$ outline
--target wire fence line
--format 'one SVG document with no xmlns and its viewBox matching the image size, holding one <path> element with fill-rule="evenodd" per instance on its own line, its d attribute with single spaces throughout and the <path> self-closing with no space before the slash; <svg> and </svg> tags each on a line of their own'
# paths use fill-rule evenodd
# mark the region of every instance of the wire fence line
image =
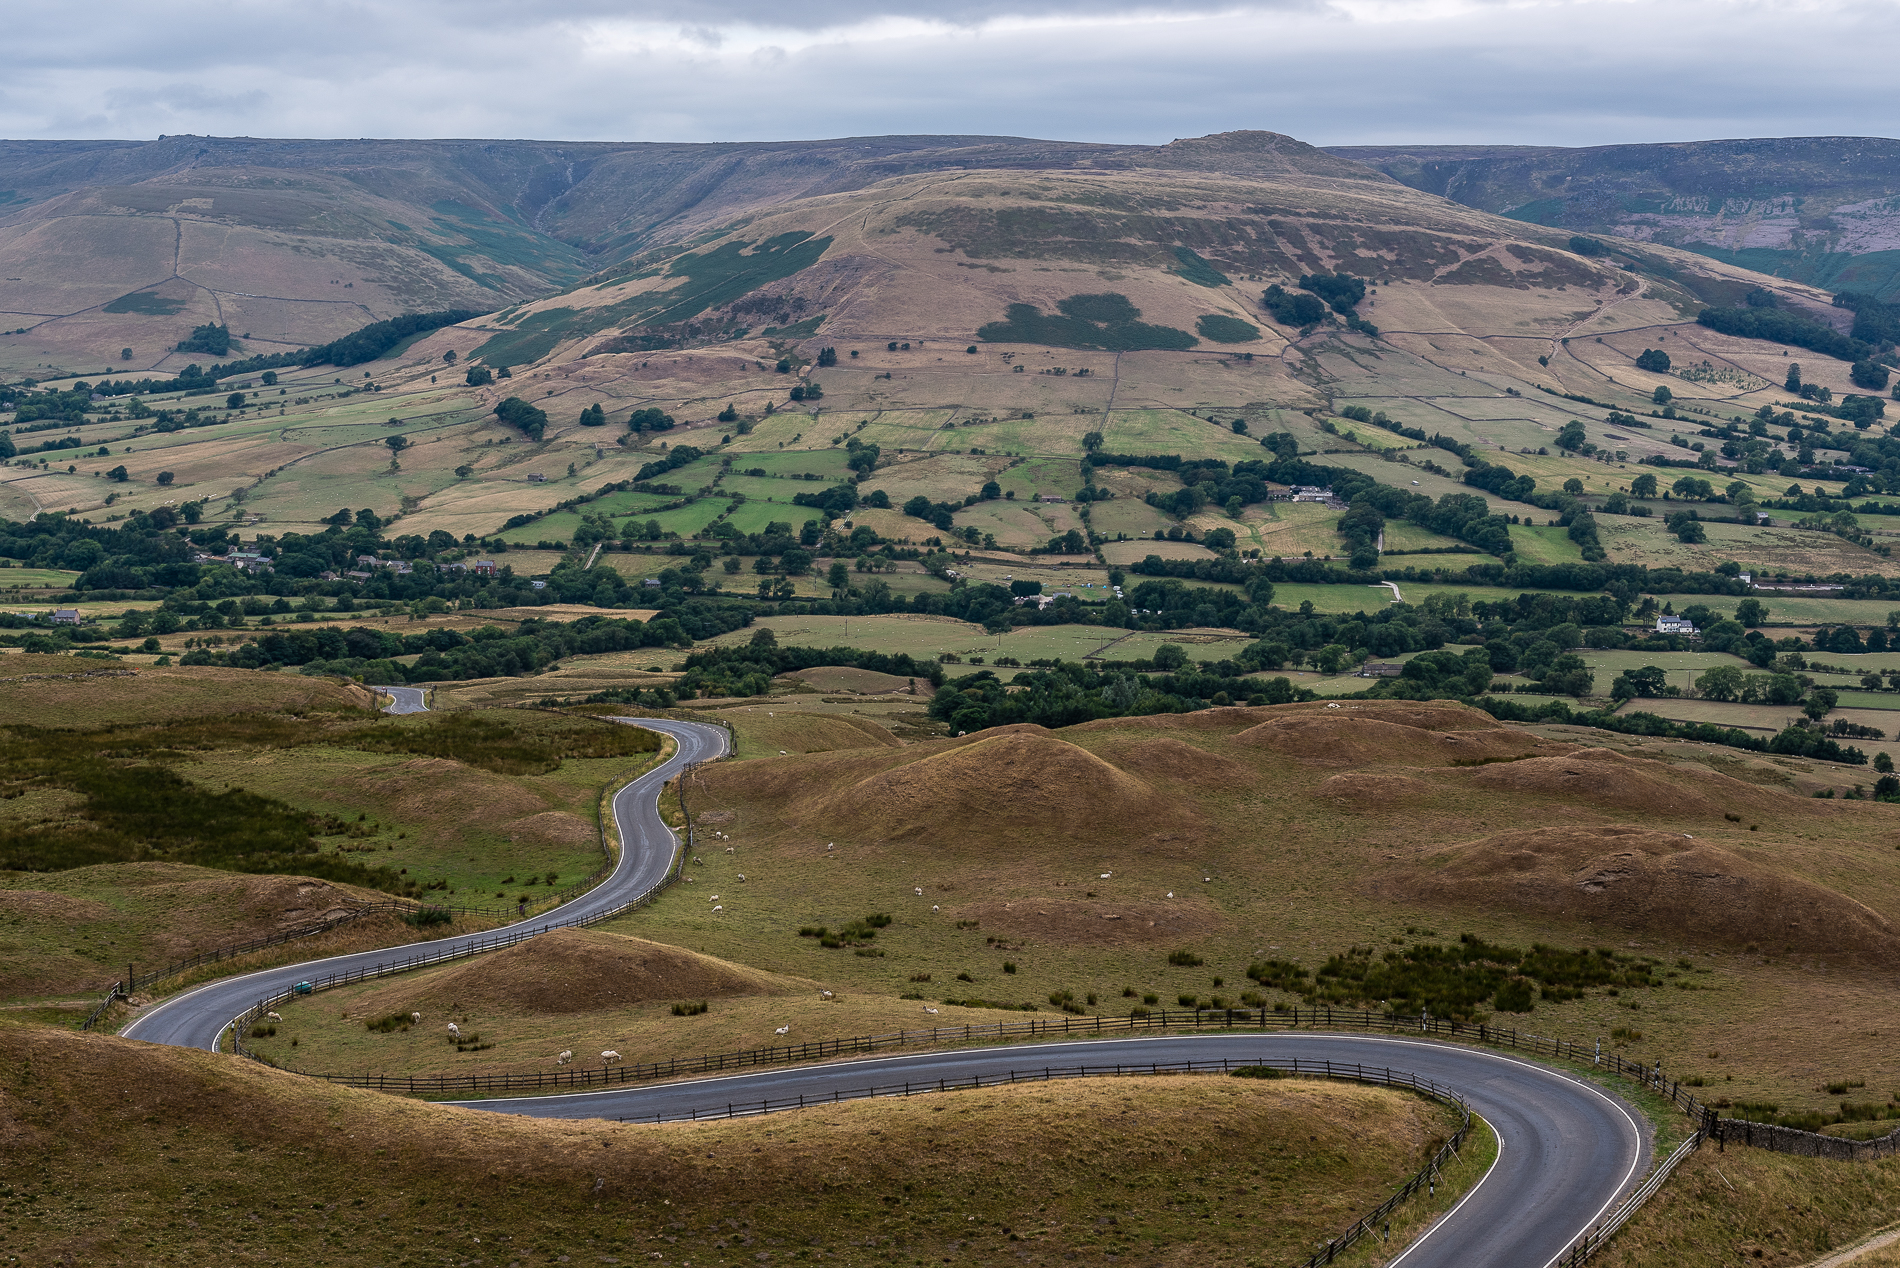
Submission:
<svg viewBox="0 0 1900 1268">
<path fill-rule="evenodd" d="M 1455 1090 L 1407 1071 L 1326 1060 L 1259 1061 L 1224 1059 L 1217 1060 L 1054 1066 L 931 1080 L 911 1080 L 850 1090 L 836 1089 L 828 1096 L 805 1095 L 748 1102 L 728 1102 L 722 1109 L 657 1112 L 651 1116 L 619 1116 L 615 1121 L 653 1123 L 718 1121 L 866 1099 L 900 1097 L 1079 1078 L 1129 1077 L 1213 1073 L 1231 1074 L 1238 1070 L 1260 1070 L 1401 1088 L 1451 1106 L 1461 1115 L 1458 1127 L 1396 1192 L 1330 1240 L 1303 1263 L 1302 1268 L 1328 1264 L 1358 1241 L 1377 1232 L 1382 1221 L 1421 1189 L 1434 1190 L 1440 1172 L 1468 1137 L 1474 1122 L 1469 1105 Z"/>
<path fill-rule="evenodd" d="M 1636 1213 L 1639 1208 L 1662 1186 L 1677 1167 L 1698 1149 L 1707 1137 L 1706 1131 L 1700 1128 L 1673 1151 L 1624 1202 L 1590 1229 L 1558 1263 L 1567 1268 L 1581 1264 L 1603 1247 Z"/>
<path fill-rule="evenodd" d="M 1634 1081 L 1669 1101 L 1698 1124 L 1696 1132 L 1614 1211 L 1588 1230 L 1558 1263 L 1575 1268 L 1601 1249 L 1693 1150 L 1716 1132 L 1717 1115 L 1654 1064 L 1633 1063 L 1602 1047 L 1484 1023 L 1317 1006 L 1288 1008 L 1168 1010 L 1118 1017 L 1068 1015 L 983 1026 L 939 1027 L 653 1062 L 516 1074 L 425 1076 L 326 1073 L 289 1069 L 293 1073 L 350 1086 L 404 1094 L 481 1096 L 520 1091 L 553 1092 L 652 1082 L 673 1077 L 797 1063 L 911 1047 L 1021 1038 L 1058 1038 L 1180 1030 L 1251 1029 L 1286 1032 L 1304 1029 L 1422 1035 L 1524 1052 L 1534 1056 L 1585 1064 Z M 1330 1263 L 1417 1188 L 1414 1182 L 1406 1192 L 1362 1220 L 1307 1261 L 1303 1268 Z M 241 1043 L 244 1029 L 290 995 L 262 1001 L 231 1024 L 237 1052 L 264 1062 Z M 821 1103 L 807 1098 L 731 1105 L 721 1118 Z M 1297 1061 L 1272 1065 L 1309 1072 L 1370 1069 L 1337 1062 Z M 986 1085 L 967 1079 L 890 1085 L 923 1091 Z M 907 1094 L 888 1090 L 866 1090 L 861 1096 Z"/>
</svg>

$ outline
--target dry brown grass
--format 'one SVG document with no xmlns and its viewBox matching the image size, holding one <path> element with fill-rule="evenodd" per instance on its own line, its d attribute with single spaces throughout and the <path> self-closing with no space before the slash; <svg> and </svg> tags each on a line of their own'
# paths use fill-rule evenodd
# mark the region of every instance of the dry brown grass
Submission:
<svg viewBox="0 0 1900 1268">
<path fill-rule="evenodd" d="M 814 1109 L 754 1120 L 665 1126 L 534 1120 L 400 1100 L 297 1078 L 230 1058 L 96 1037 L 0 1027 L 0 1178 L 14 1197 L 6 1248 L 34 1262 L 189 1263 L 209 1256 L 331 1257 L 372 1262 L 445 1247 L 500 1262 L 664 1256 L 668 1262 L 816 1252 L 839 1264 L 885 1263 L 888 1254 L 1004 1261 L 1020 1250 L 1057 1260 L 1072 1254 L 1158 1255 L 1187 1268 L 1250 1256 L 1289 1260 L 1388 1194 L 1450 1131 L 1443 1109 L 1396 1093 L 1347 1085 L 1194 1077 L 1033 1085 Z M 1179 1183 L 1196 1200 L 1157 1204 L 1154 1187 Z"/>
<path fill-rule="evenodd" d="M 1465 906 L 1503 904 L 1517 909 L 1636 928 L 1672 928 L 1689 937 L 1738 944 L 1798 945 L 1806 952 L 1889 966 L 1900 957 L 1900 938 L 1887 918 L 1844 894 L 1789 874 L 1785 869 L 1679 833 L 1615 826 L 1537 829 L 1493 835 L 1422 859 L 1419 869 L 1392 878 L 1390 893 Z"/>
<path fill-rule="evenodd" d="M 136 723 L 252 712 L 368 712 L 376 707 L 371 693 L 333 680 L 210 667 L 140 667 L 124 677 L 124 668 L 92 660 L 59 656 L 17 656 L 0 663 L 0 715 L 7 723 L 49 726 L 79 726 L 110 723 Z M 73 680 L 61 677 L 27 680 L 27 675 L 93 675 Z"/>
<path fill-rule="evenodd" d="M 388 896 L 303 877 L 246 875 L 168 863 L 133 863 L 96 866 L 44 874 L 0 873 L 0 997 L 37 997 L 72 991 L 93 992 L 124 976 L 127 963 L 135 960 L 142 972 L 219 947 L 341 915 L 351 903 L 384 900 Z"/>
<path fill-rule="evenodd" d="M 815 984 L 759 972 L 682 949 L 622 935 L 585 930 L 558 930 L 515 946 L 415 980 L 393 981 L 353 1002 L 352 1012 L 377 1016 L 396 1011 L 419 1010 L 431 1016 L 448 1012 L 536 1016 L 580 1014 L 650 1002 L 762 994 L 817 993 Z"/>
</svg>

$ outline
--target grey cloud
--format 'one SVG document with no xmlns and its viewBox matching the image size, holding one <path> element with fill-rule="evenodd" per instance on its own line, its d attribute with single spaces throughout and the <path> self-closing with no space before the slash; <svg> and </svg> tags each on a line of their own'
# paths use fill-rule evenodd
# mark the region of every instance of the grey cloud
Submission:
<svg viewBox="0 0 1900 1268">
<path fill-rule="evenodd" d="M 182 2 L 161 11 L 108 2 L 24 15 L 9 28 L 10 80 L 0 101 L 0 134 L 16 137 L 148 136 L 179 131 L 267 136 L 466 136 L 702 141 L 915 133 L 984 133 L 1147 143 L 1238 128 L 1272 128 L 1319 144 L 1484 142 L 1580 145 L 1746 135 L 1897 134 L 1900 102 L 1874 75 L 1790 74 L 1788 66 L 1837 65 L 1841 49 L 1900 46 L 1900 12 L 1887 5 L 1818 2 L 1795 14 L 1719 0 L 1663 0 L 1640 9 L 1606 0 L 1551 4 L 1485 4 L 1445 16 L 1397 5 L 1368 17 L 1310 3 L 1220 8 L 1061 0 L 1025 5 L 989 0 L 912 8 L 855 0 L 785 10 L 746 0 L 689 3 L 437 4 L 320 0 L 271 10 Z M 935 19 L 949 28 L 851 23 L 876 15 Z M 1014 15 L 1043 23 L 984 25 L 981 18 Z"/>
</svg>

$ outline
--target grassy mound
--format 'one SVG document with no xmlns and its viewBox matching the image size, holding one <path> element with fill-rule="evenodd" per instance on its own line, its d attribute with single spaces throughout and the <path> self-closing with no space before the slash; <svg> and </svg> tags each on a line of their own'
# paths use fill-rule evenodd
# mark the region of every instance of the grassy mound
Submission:
<svg viewBox="0 0 1900 1268">
<path fill-rule="evenodd" d="M 1195 1263 L 1258 1255 L 1268 1262 L 1293 1260 L 1391 1191 L 1451 1129 L 1445 1110 L 1396 1093 L 1347 1085 L 1195 1077 L 1030 1085 L 819 1108 L 756 1120 L 660 1126 L 528 1119 L 407 1101 L 298 1078 L 230 1058 L 90 1036 L 0 1027 L 0 1180 L 10 1200 L 6 1250 L 36 1262 L 181 1263 L 228 1257 L 390 1263 L 479 1258 L 491 1263 L 649 1259 L 708 1263 L 801 1253 L 848 1265 L 957 1256 L 997 1263 L 1025 1250 L 1041 1260 L 1108 1253 Z M 1173 1201 L 1153 1200 L 1161 1185 L 1185 1190 Z"/>
<path fill-rule="evenodd" d="M 1158 816 L 1181 814 L 1181 808 L 1146 782 L 1082 748 L 1056 738 L 1038 726 L 998 729 L 866 778 L 825 798 L 812 808 L 820 818 L 884 839 L 927 839 L 949 825 L 977 823 L 1016 810 L 1062 826 L 1071 834 L 1105 831 Z"/>
<path fill-rule="evenodd" d="M 0 927 L 6 934 L 0 949 L 0 998 L 98 990 L 124 976 L 127 961 L 136 961 L 141 972 L 217 947 L 324 920 L 345 910 L 350 902 L 387 901 L 387 895 L 306 877 L 241 874 L 172 863 L 150 862 L 93 866 L 52 873 L 0 873 Z"/>
<path fill-rule="evenodd" d="M 1251 779 L 1251 772 L 1243 765 L 1225 757 L 1194 746 L 1173 736 L 1129 740 L 1101 746 L 1101 755 L 1122 769 L 1149 780 L 1167 780 L 1207 787 L 1230 787 Z"/>
<path fill-rule="evenodd" d="M 1383 763 L 1417 766 L 1472 765 L 1517 759 L 1553 747 L 1534 736 L 1494 724 L 1485 728 L 1436 729 L 1432 722 L 1466 720 L 1461 717 L 1432 717 L 1428 714 L 1450 714 L 1451 710 L 1381 710 L 1376 717 L 1368 710 L 1337 711 L 1277 714 L 1240 733 L 1237 740 L 1300 759 L 1346 764 Z"/>
<path fill-rule="evenodd" d="M 514 947 L 413 979 L 396 980 L 361 999 L 357 1010 L 380 1016 L 389 1012 L 420 1011 L 428 1017 L 453 1011 L 537 1015 L 581 1014 L 653 1001 L 817 991 L 811 983 L 760 972 L 679 948 L 623 935 L 572 929 L 552 931 Z"/>
<path fill-rule="evenodd" d="M 1560 756 L 1536 757 L 1474 771 L 1465 777 L 1474 786 L 1504 793 L 1528 794 L 1673 817 L 1701 816 L 1718 817 L 1731 807 L 1759 809 L 1766 805 L 1785 805 L 1788 799 L 1728 777 L 1701 772 L 1679 773 L 1660 761 L 1625 756 L 1608 749 L 1591 748 Z"/>
<path fill-rule="evenodd" d="M 1735 947 L 1749 943 L 1888 964 L 1900 961 L 1900 935 L 1889 920 L 1862 903 L 1828 887 L 1796 876 L 1769 858 L 1755 858 L 1684 834 L 1627 826 L 1549 828 L 1497 834 L 1439 853 L 1427 861 L 1431 870 L 1400 880 L 1395 887 L 1411 895 L 1471 905 L 1501 903 L 1517 909 L 1589 920 L 1630 929 L 1668 929 L 1680 936 L 1707 937 Z"/>
<path fill-rule="evenodd" d="M 869 721 L 847 717 L 794 712 L 781 708 L 755 706 L 736 710 L 726 715 L 733 725 L 741 758 L 755 758 L 873 748 L 900 748 L 903 744 L 887 729 Z"/>
<path fill-rule="evenodd" d="M 129 667 L 104 661 L 67 656 L 19 655 L 0 660 L 0 712 L 9 724 L 51 726 L 123 725 L 248 713 L 369 713 L 376 707 L 371 692 L 333 680 L 209 667 Z"/>
<path fill-rule="evenodd" d="M 879 694 L 895 692 L 908 692 L 913 680 L 899 676 L 847 666 L 822 666 L 778 675 L 778 681 L 797 681 L 822 692 L 848 692 L 858 694 Z M 926 680 L 918 690 L 926 697 L 932 689 Z"/>
</svg>

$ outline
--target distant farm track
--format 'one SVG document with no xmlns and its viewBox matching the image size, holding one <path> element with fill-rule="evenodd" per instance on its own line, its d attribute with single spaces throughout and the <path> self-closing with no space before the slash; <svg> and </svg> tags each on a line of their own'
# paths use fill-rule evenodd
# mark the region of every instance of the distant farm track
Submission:
<svg viewBox="0 0 1900 1268">
<path fill-rule="evenodd" d="M 1651 1158 L 1646 1134 L 1635 1111 L 1594 1085 L 1521 1058 L 1413 1038 L 1280 1032 L 1272 1035 L 1222 1034 L 1055 1042 L 864 1058 L 590 1093 L 465 1102 L 471 1110 L 567 1119 L 717 1117 L 733 1106 L 762 1101 L 824 1101 L 871 1087 L 931 1089 L 941 1081 L 1040 1076 L 1049 1068 L 1231 1061 L 1265 1064 L 1330 1061 L 1409 1073 L 1453 1089 L 1490 1123 L 1500 1142 L 1498 1165 L 1395 1263 L 1410 1268 L 1542 1268 L 1555 1262 L 1641 1176 Z M 533 921 L 539 931 L 571 925 L 636 899 L 664 880 L 679 843 L 658 812 L 663 784 L 695 762 L 725 754 L 728 734 L 716 725 L 643 718 L 637 724 L 675 737 L 675 755 L 619 792 L 611 805 L 624 847 L 615 870 L 600 886 Z M 297 981 L 378 967 L 408 946 L 269 969 L 200 987 L 148 1010 L 121 1032 L 132 1039 L 215 1050 L 228 1023 L 261 1000 L 286 993 Z M 430 945 L 446 953 L 493 935 L 473 935 Z"/>
</svg>

